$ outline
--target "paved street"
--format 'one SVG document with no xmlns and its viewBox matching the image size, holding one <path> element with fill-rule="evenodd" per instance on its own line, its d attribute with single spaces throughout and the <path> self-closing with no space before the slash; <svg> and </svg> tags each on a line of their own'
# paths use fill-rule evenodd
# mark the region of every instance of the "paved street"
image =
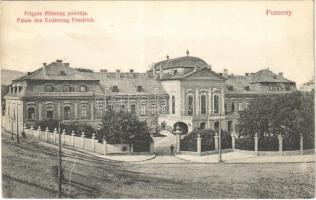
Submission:
<svg viewBox="0 0 316 200">
<path fill-rule="evenodd" d="M 161 157 L 138 163 L 126 163 L 113 161 L 64 148 L 63 159 L 64 176 L 63 187 L 63 197 L 74 198 L 309 198 L 314 197 L 315 180 L 314 175 L 314 163 L 276 163 L 242 164 L 231 163 L 227 164 L 218 164 L 192 163 L 173 157 Z M 57 164 L 57 146 L 23 138 L 18 146 L 15 141 L 11 141 L 10 135 L 2 133 L 2 154 L 3 196 L 19 198 L 55 198 L 57 186 L 52 167 Z"/>
</svg>

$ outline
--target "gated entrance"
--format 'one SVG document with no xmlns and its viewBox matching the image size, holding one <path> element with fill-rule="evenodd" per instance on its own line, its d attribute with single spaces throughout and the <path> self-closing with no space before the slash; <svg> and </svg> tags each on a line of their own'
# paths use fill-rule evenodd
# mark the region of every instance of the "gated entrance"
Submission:
<svg viewBox="0 0 316 200">
<path fill-rule="evenodd" d="M 175 135 L 169 130 L 162 130 L 159 132 L 159 136 L 153 137 L 154 143 L 154 151 L 156 155 L 170 155 L 170 147 L 172 144 L 175 148 L 176 146 L 176 135 Z"/>
</svg>

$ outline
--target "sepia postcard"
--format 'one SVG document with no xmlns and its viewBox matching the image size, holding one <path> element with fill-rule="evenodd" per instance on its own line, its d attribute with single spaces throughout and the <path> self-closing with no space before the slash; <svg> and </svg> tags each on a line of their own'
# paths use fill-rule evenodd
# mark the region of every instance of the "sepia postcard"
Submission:
<svg viewBox="0 0 316 200">
<path fill-rule="evenodd" d="M 54 198 L 133 199 L 315 199 L 315 128 L 314 93 L 314 2 L 310 0 L 274 1 L 226 1 L 1 1 L 0 18 L 1 114 L 1 184 L 2 198 L 30 198 L 49 199 Z"/>
</svg>

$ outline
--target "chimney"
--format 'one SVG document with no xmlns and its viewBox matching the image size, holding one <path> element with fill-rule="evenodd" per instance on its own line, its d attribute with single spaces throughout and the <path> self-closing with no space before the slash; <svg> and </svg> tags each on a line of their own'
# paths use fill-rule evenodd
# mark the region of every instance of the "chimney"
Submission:
<svg viewBox="0 0 316 200">
<path fill-rule="evenodd" d="M 31 72 L 27 72 L 27 77 L 30 76 Z"/>
<path fill-rule="evenodd" d="M 249 76 L 249 73 L 245 73 L 245 76 Z"/>
<path fill-rule="evenodd" d="M 226 76 L 228 75 L 228 70 L 226 69 L 223 70 L 223 75 Z"/>
<path fill-rule="evenodd" d="M 44 75 L 46 75 L 46 68 L 47 64 L 45 63 L 43 63 L 43 65 L 42 70 Z"/>
<path fill-rule="evenodd" d="M 62 60 L 56 60 L 57 65 L 58 64 L 62 63 Z"/>
<path fill-rule="evenodd" d="M 116 78 L 120 78 L 120 70 L 116 70 Z"/>
<path fill-rule="evenodd" d="M 65 68 L 66 67 L 69 67 L 70 66 L 69 63 L 64 63 Z"/>
<path fill-rule="evenodd" d="M 134 70 L 132 69 L 130 69 L 129 75 L 131 78 L 134 77 Z"/>
<path fill-rule="evenodd" d="M 282 77 L 283 77 L 283 72 L 279 72 L 279 76 Z"/>
</svg>

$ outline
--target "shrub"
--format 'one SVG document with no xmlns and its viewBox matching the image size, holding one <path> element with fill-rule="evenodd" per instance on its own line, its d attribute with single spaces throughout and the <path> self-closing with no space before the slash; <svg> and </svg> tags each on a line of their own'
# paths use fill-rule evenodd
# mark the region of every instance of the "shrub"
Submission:
<svg viewBox="0 0 316 200">
<path fill-rule="evenodd" d="M 235 145 L 236 149 L 245 150 L 254 150 L 254 138 L 250 136 L 246 136 L 248 137 L 244 137 L 236 138 L 235 143 Z"/>
</svg>

